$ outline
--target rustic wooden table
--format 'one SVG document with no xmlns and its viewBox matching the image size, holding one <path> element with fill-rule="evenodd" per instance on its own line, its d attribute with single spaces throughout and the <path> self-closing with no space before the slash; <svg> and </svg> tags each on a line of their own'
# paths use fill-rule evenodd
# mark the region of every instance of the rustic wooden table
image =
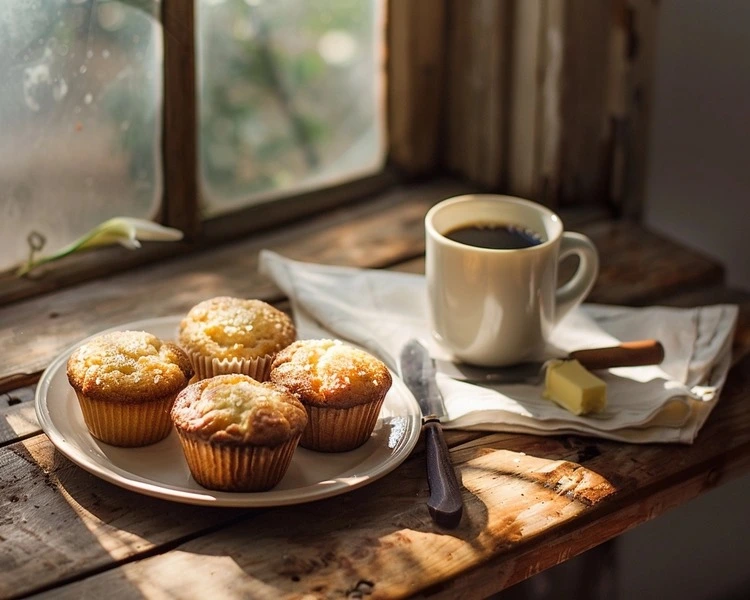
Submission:
<svg viewBox="0 0 750 600">
<path fill-rule="evenodd" d="M 463 190 L 456 184 L 442 182 L 393 191 L 377 199 L 197 255 L 172 260 L 0 308 L 0 594 L 4 599 L 29 596 L 135 598 L 147 597 L 378 598 L 404 597 L 483 598 L 596 546 L 750 468 L 750 327 L 748 295 L 722 287 L 723 269 L 706 258 L 629 223 L 600 220 L 591 211 L 566 216 L 566 225 L 592 236 L 602 255 L 602 273 L 590 300 L 603 303 L 692 305 L 737 301 L 742 310 L 735 342 L 734 364 L 719 403 L 693 445 L 630 445 L 566 435 L 553 437 L 453 431 L 447 435 L 453 461 L 463 477 L 465 516 L 457 530 L 442 530 L 431 522 L 424 503 L 427 491 L 421 442 L 398 469 L 365 487 L 332 498 L 295 506 L 264 509 L 218 508 L 180 504 L 141 495 L 104 482 L 68 461 L 39 429 L 32 400 L 39 373 L 64 347 L 105 328 L 148 317 L 181 314 L 199 300 L 221 294 L 260 298 L 287 306 L 279 291 L 257 273 L 257 251 L 268 247 L 290 257 L 309 261 L 419 271 L 422 267 L 424 213 L 434 202 Z"/>
</svg>

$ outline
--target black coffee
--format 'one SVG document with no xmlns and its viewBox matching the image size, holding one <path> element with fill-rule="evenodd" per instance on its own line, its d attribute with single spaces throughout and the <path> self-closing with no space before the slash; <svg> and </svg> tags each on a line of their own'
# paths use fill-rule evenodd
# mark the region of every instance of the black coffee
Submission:
<svg viewBox="0 0 750 600">
<path fill-rule="evenodd" d="M 444 234 L 447 238 L 459 243 L 482 248 L 495 249 L 518 249 L 532 247 L 542 243 L 542 237 L 530 229 L 515 225 L 507 224 L 473 224 L 452 230 Z"/>
</svg>

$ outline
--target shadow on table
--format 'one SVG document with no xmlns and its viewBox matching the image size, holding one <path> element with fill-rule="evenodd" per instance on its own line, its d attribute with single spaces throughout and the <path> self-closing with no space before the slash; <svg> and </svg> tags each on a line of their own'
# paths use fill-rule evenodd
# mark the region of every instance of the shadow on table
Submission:
<svg viewBox="0 0 750 600">
<path fill-rule="evenodd" d="M 12 578 L 0 578 L 0 597 L 18 597 L 49 588 L 61 581 L 78 579 L 85 574 L 112 568 L 115 563 L 156 549 L 164 545 L 175 544 L 236 521 L 249 512 L 235 509 L 219 509 L 177 504 L 127 491 L 103 481 L 76 466 L 49 444 L 44 436 L 37 436 L 10 447 L 13 457 L 0 466 L 1 494 L 9 499 L 0 522 L 0 539 L 14 541 L 2 545 L 9 553 L 3 561 L 4 565 L 15 565 Z M 13 477 L 14 461 L 23 461 L 36 466 L 31 478 L 17 479 Z M 121 586 L 128 581 L 124 579 L 117 584 Z"/>
</svg>

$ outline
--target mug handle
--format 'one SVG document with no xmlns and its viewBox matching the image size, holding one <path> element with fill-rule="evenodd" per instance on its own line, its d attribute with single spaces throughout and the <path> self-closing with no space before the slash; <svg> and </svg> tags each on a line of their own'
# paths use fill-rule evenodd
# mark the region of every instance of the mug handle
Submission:
<svg viewBox="0 0 750 600">
<path fill-rule="evenodd" d="M 597 249 L 589 238 L 582 234 L 565 231 L 562 236 L 558 261 L 560 262 L 568 256 L 577 255 L 580 261 L 577 270 L 571 279 L 556 291 L 555 323 L 559 322 L 569 311 L 580 304 L 593 287 L 599 271 L 599 258 Z"/>
</svg>

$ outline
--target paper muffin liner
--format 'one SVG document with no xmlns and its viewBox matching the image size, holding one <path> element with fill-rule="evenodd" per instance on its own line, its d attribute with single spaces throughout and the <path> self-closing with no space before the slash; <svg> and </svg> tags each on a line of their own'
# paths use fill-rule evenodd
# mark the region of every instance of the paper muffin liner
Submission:
<svg viewBox="0 0 750 600">
<path fill-rule="evenodd" d="M 177 431 L 189 469 L 194 479 L 202 486 L 208 489 L 235 492 L 252 492 L 269 490 L 279 483 L 287 471 L 301 436 L 297 436 L 284 443 L 274 447 L 224 444 L 213 443 L 187 433 L 178 428 Z"/>
<path fill-rule="evenodd" d="M 302 435 L 299 445 L 312 450 L 327 452 L 340 452 L 352 450 L 362 445 L 368 440 L 374 429 L 385 397 L 383 396 L 380 400 L 347 408 L 322 407 L 309 405 L 302 401 L 308 414 L 308 423 Z"/>
<path fill-rule="evenodd" d="M 275 354 L 270 354 L 254 359 L 241 359 L 237 358 L 229 359 L 220 359 L 204 356 L 199 353 L 191 352 L 189 356 L 192 365 L 195 372 L 195 381 L 209 378 L 217 375 L 237 373 L 247 375 L 260 382 L 267 381 Z"/>
<path fill-rule="evenodd" d="M 153 401 L 126 402 L 98 400 L 87 396 L 77 391 L 76 392 L 86 425 L 92 436 L 101 441 L 112 445 L 124 447 L 136 447 L 150 445 L 167 437 L 172 429 L 170 412 L 177 394 L 170 395 Z"/>
</svg>

